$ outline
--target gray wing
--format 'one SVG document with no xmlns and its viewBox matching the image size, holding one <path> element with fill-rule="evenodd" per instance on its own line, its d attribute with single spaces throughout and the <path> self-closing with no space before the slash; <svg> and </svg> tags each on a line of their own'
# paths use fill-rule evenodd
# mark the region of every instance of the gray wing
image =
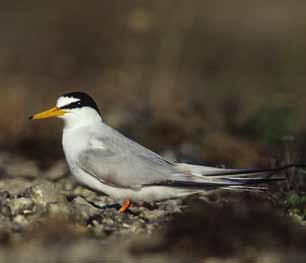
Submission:
<svg viewBox="0 0 306 263">
<path fill-rule="evenodd" d="M 102 125 L 100 130 L 95 131 L 89 140 L 87 150 L 80 154 L 78 161 L 81 168 L 105 183 L 119 187 L 128 188 L 138 188 L 145 184 L 161 181 L 168 177 L 168 175 L 175 172 L 173 165 L 165 160 L 161 157 L 140 145 L 130 140 L 115 130 L 105 125 Z"/>
<path fill-rule="evenodd" d="M 216 178 L 212 179 L 204 176 L 195 176 L 190 173 L 185 173 L 177 170 L 174 164 L 167 161 L 160 156 L 135 142 L 127 138 L 115 130 L 103 124 L 100 130 L 94 132 L 89 141 L 87 150 L 81 153 L 78 160 L 79 166 L 85 171 L 104 183 L 117 187 L 126 188 L 139 189 L 144 186 L 155 185 L 165 185 L 183 187 L 218 187 L 234 185 L 240 185 L 240 182 L 234 182 Z"/>
</svg>

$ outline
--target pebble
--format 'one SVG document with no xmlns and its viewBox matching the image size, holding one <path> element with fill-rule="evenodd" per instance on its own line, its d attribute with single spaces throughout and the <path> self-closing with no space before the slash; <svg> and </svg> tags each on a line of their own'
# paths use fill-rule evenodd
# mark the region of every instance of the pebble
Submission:
<svg viewBox="0 0 306 263">
<path fill-rule="evenodd" d="M 66 202 L 66 200 L 65 196 L 62 192 L 61 188 L 57 185 L 51 182 L 44 180 L 43 180 L 31 187 L 26 191 L 26 196 L 33 200 L 33 202 L 45 206 L 50 203 L 57 203 Z"/>
<path fill-rule="evenodd" d="M 7 202 L 7 206 L 8 206 L 10 210 L 12 215 L 14 216 L 18 214 L 22 214 L 26 211 L 30 211 L 33 206 L 33 201 L 29 198 L 22 197 L 20 198 L 12 199 Z"/>
<path fill-rule="evenodd" d="M 67 164 L 65 160 L 61 160 L 59 161 L 58 161 L 54 164 L 44 173 L 44 177 L 50 180 L 58 180 L 61 178 L 62 178 L 68 174 L 69 170 Z"/>
</svg>

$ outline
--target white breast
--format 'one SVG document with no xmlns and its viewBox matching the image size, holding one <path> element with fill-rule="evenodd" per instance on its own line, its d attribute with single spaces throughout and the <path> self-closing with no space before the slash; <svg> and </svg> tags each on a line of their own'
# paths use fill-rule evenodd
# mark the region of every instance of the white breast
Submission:
<svg viewBox="0 0 306 263">
<path fill-rule="evenodd" d="M 71 169 L 75 166 L 78 159 L 79 154 L 87 148 L 89 138 L 90 134 L 87 127 L 79 127 L 81 128 L 73 129 L 64 129 L 63 131 L 62 144 L 66 159 Z"/>
</svg>

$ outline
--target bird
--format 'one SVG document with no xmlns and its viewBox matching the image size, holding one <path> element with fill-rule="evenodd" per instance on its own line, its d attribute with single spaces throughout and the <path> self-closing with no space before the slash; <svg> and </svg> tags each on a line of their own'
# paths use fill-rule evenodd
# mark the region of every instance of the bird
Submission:
<svg viewBox="0 0 306 263">
<path fill-rule="evenodd" d="M 183 197 L 197 193 L 210 191 L 218 189 L 242 190 L 265 189 L 258 184 L 282 180 L 283 177 L 271 177 L 274 173 L 294 166 L 290 165 L 271 169 L 229 169 L 175 162 L 171 162 L 154 152 L 127 137 L 104 122 L 97 104 L 91 96 L 84 92 L 77 91 L 66 93 L 58 98 L 55 106 L 48 110 L 33 115 L 28 119 L 35 120 L 57 117 L 64 121 L 62 140 L 63 151 L 71 173 L 79 184 L 95 192 L 106 194 L 121 203 L 119 212 L 124 213 L 130 206 L 132 202 L 155 202 Z"/>
</svg>

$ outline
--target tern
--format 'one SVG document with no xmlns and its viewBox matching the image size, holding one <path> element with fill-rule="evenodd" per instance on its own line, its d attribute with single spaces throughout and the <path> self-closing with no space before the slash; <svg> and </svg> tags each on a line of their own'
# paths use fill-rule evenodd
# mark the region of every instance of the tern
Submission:
<svg viewBox="0 0 306 263">
<path fill-rule="evenodd" d="M 211 191 L 219 188 L 226 189 L 261 189 L 258 184 L 280 180 L 284 178 L 272 178 L 271 175 L 278 171 L 294 166 L 290 165 L 273 169 L 227 169 L 183 163 L 175 163 L 168 161 L 159 155 L 126 137 L 103 122 L 99 109 L 92 97 L 83 92 L 72 92 L 60 96 L 57 101 L 56 106 L 46 111 L 30 116 L 34 120 L 55 117 L 63 119 L 64 123 L 62 142 L 64 153 L 71 172 L 79 184 L 91 190 L 108 195 L 122 203 L 119 212 L 125 212 L 132 202 L 153 202 L 176 198 L 201 192 Z"/>
</svg>

